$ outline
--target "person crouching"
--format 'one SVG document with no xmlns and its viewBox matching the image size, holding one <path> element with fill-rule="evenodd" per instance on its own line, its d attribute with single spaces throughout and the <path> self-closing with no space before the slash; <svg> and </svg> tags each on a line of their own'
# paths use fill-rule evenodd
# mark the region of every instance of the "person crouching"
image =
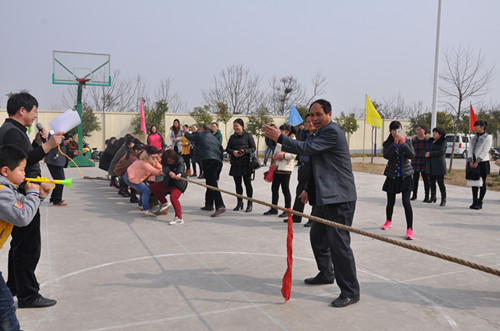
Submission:
<svg viewBox="0 0 500 331">
<path fill-rule="evenodd" d="M 164 215 L 168 213 L 168 209 L 172 204 L 175 212 L 175 219 L 168 224 L 173 225 L 178 225 L 184 223 L 182 216 L 182 208 L 178 198 L 184 193 L 187 187 L 188 182 L 179 178 L 186 178 L 185 165 L 183 160 L 173 149 L 168 149 L 162 154 L 161 161 L 163 172 L 165 175 L 163 181 L 159 181 L 151 185 L 150 188 L 151 191 L 161 202 L 160 210 L 155 214 L 160 215 Z M 165 199 L 165 194 L 170 194 L 171 204 Z"/>
</svg>

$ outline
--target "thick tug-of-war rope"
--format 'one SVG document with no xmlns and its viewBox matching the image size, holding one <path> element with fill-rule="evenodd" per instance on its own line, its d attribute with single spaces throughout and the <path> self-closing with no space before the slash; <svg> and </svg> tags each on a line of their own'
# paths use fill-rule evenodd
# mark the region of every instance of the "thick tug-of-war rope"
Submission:
<svg viewBox="0 0 500 331">
<path fill-rule="evenodd" d="M 179 179 L 201 186 L 243 199 L 257 203 L 292 214 L 344 230 L 382 241 L 398 246 L 421 253 L 432 256 L 484 272 L 498 276 L 500 276 L 500 270 L 472 262 L 448 255 L 414 245 L 398 240 L 396 240 L 382 236 L 369 232 L 334 222 L 321 218 L 292 210 L 259 200 L 228 191 L 201 183 L 182 177 Z"/>
</svg>

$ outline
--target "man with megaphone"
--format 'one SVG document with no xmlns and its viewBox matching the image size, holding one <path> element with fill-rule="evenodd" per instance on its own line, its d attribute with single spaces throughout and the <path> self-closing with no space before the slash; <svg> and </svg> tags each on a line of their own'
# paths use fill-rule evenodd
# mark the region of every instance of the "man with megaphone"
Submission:
<svg viewBox="0 0 500 331">
<path fill-rule="evenodd" d="M 58 301 L 43 297 L 39 292 L 39 284 L 35 275 L 35 270 L 39 260 L 41 251 L 40 213 L 38 209 L 32 221 L 27 227 L 14 227 L 12 234 L 11 247 L 9 252 L 8 275 L 7 285 L 14 296 L 18 296 L 18 308 L 37 308 L 53 306 Z M 39 161 L 51 150 L 59 145 L 62 141 L 64 132 L 56 132 L 44 143 L 41 138 L 48 138 L 45 129 L 38 132 L 35 141 L 31 143 L 27 134 L 27 128 L 31 126 L 37 117 L 38 101 L 31 95 L 25 91 L 10 95 L 7 104 L 8 117 L 0 129 L 0 146 L 10 144 L 18 146 L 28 155 L 25 172 L 27 177 L 34 177 L 41 176 Z M 19 191 L 24 194 L 24 186 L 20 185 Z"/>
</svg>

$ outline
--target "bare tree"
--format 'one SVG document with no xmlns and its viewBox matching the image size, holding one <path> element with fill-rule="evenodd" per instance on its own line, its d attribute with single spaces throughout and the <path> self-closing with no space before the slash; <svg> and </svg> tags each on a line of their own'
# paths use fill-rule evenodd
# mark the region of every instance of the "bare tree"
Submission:
<svg viewBox="0 0 500 331">
<path fill-rule="evenodd" d="M 298 81 L 297 78 L 292 75 L 290 76 L 286 76 L 278 79 L 275 75 L 270 82 L 271 92 L 269 96 L 269 103 L 270 108 L 274 114 L 279 115 L 285 115 L 290 108 L 293 103 L 297 104 L 301 104 L 304 100 L 305 94 L 304 90 Z"/>
<path fill-rule="evenodd" d="M 308 106 L 319 96 L 324 93 L 326 85 L 327 85 L 327 77 L 322 74 L 321 72 L 317 72 L 313 77 L 311 82 L 313 87 L 312 92 L 310 96 L 306 101 L 305 99 L 305 105 Z"/>
<path fill-rule="evenodd" d="M 486 94 L 487 88 L 493 77 L 493 67 L 489 68 L 485 68 L 485 59 L 480 50 L 476 56 L 469 48 L 463 49 L 460 45 L 457 50 L 454 49 L 446 51 L 444 55 L 445 63 L 445 70 L 439 77 L 445 82 L 439 88 L 446 101 L 444 102 L 452 112 L 455 118 L 455 138 L 453 142 L 448 173 L 452 171 L 452 167 L 455 147 L 456 136 L 458 132 L 462 113 L 468 106 L 464 106 L 464 101 L 472 97 L 477 97 Z"/>
<path fill-rule="evenodd" d="M 214 75 L 214 86 L 203 92 L 204 101 L 214 109 L 219 102 L 228 105 L 229 112 L 233 114 L 245 114 L 254 111 L 263 98 L 264 100 L 264 95 L 259 86 L 262 78 L 258 75 L 251 75 L 249 69 L 244 69 L 242 65 L 233 64 L 225 69 L 220 70 L 218 77 Z"/>
<path fill-rule="evenodd" d="M 182 102 L 179 93 L 173 93 L 171 90 L 172 81 L 170 78 L 166 78 L 161 80 L 160 84 L 155 92 L 155 97 L 156 101 L 163 101 L 167 103 L 169 111 L 173 113 L 178 113 L 187 108 L 186 104 Z"/>
<path fill-rule="evenodd" d="M 407 119 L 423 112 L 427 109 L 422 101 L 414 102 L 410 104 L 406 102 L 403 96 L 399 92 L 396 97 L 392 97 L 388 99 L 384 99 L 383 103 L 381 103 L 379 108 L 377 108 L 382 118 L 387 119 Z"/>
</svg>

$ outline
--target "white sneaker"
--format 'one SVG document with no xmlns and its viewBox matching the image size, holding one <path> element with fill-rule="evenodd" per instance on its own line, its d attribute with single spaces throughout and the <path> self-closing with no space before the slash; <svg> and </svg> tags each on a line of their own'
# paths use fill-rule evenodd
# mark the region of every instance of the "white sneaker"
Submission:
<svg viewBox="0 0 500 331">
<path fill-rule="evenodd" d="M 170 208 L 171 204 L 170 202 L 166 202 L 168 203 L 161 204 L 160 209 L 154 214 L 159 215 L 164 215 L 168 214 L 168 209 Z"/>
<path fill-rule="evenodd" d="M 145 211 L 143 211 L 142 214 L 143 217 L 156 217 L 156 215 L 149 210 Z"/>
<path fill-rule="evenodd" d="M 182 218 L 175 217 L 175 220 L 168 223 L 171 225 L 179 225 L 184 223 L 184 222 Z"/>
</svg>

